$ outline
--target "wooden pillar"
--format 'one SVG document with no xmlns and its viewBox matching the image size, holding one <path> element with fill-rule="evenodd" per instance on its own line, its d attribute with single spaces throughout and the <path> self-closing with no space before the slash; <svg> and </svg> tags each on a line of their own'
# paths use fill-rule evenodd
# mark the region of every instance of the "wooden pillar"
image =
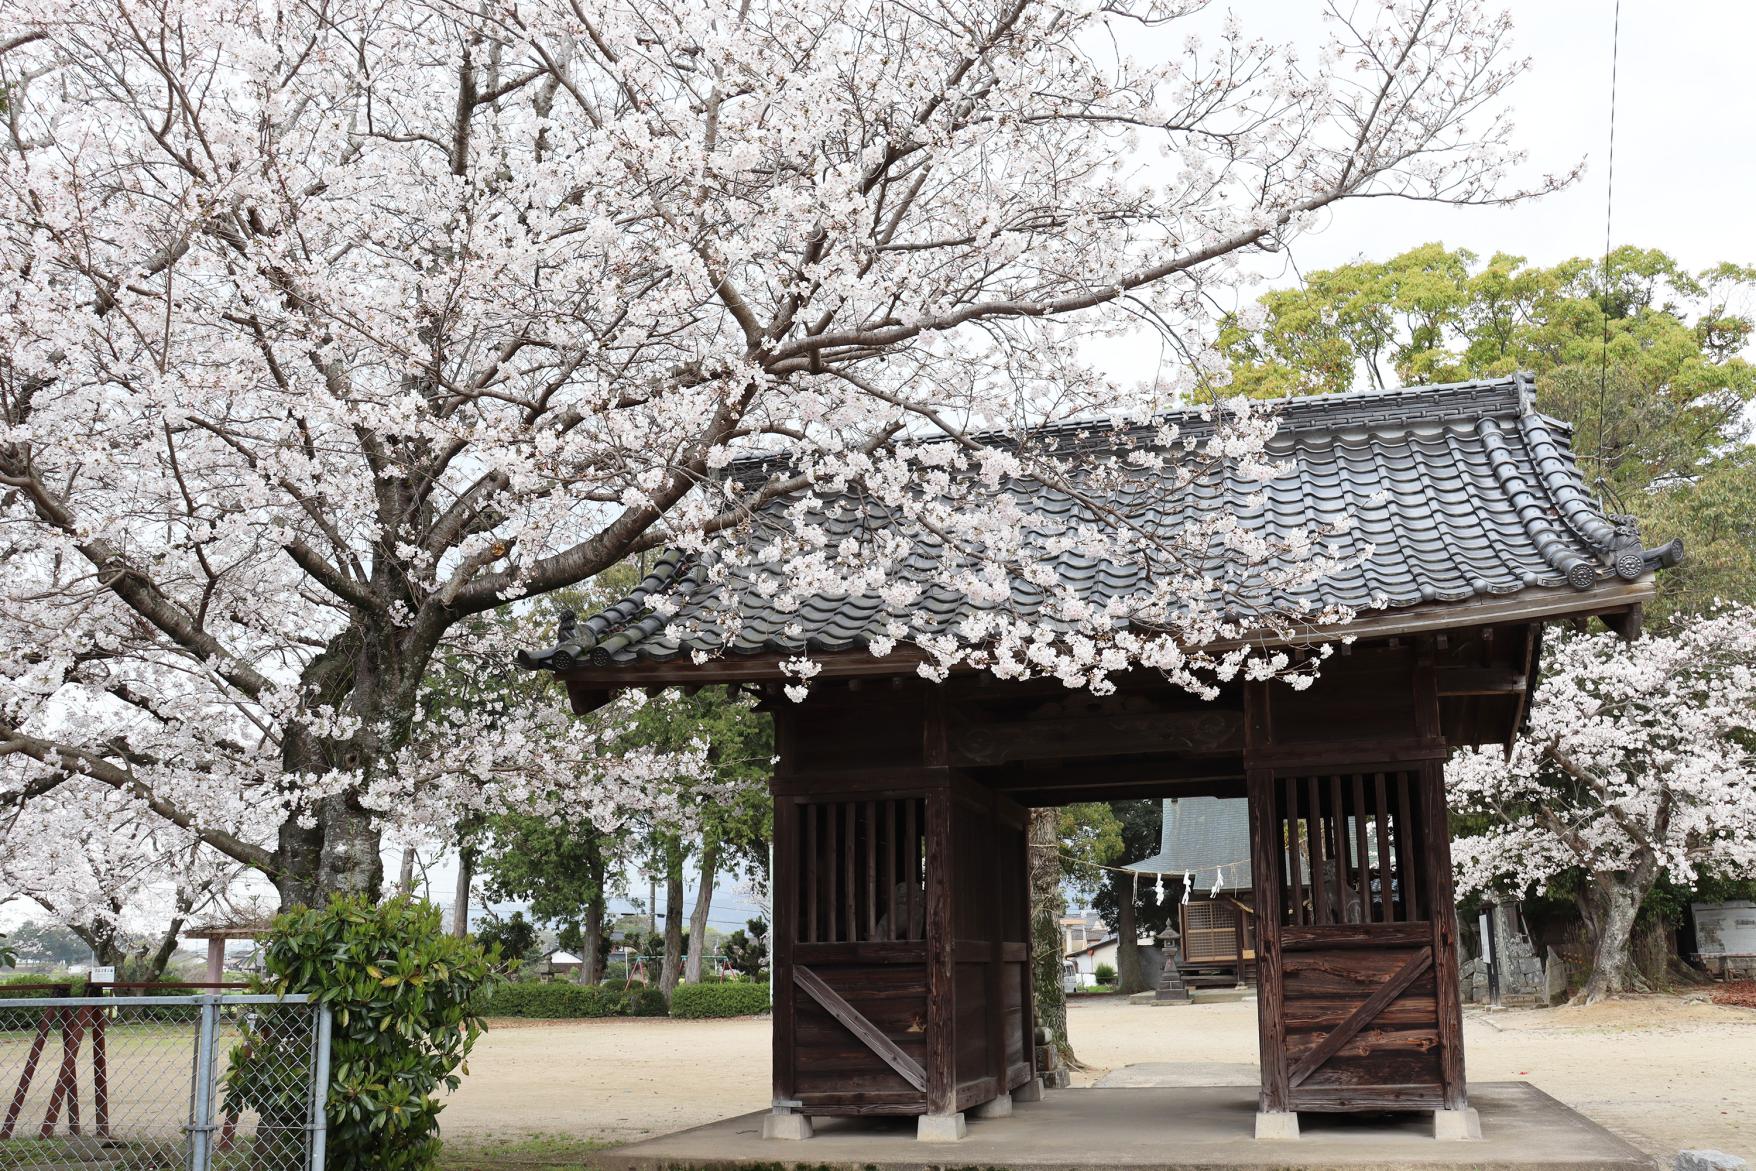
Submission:
<svg viewBox="0 0 1756 1171">
<path fill-rule="evenodd" d="M 772 895 L 773 920 L 771 961 L 773 1101 L 776 1111 L 790 1110 L 796 1096 L 794 1029 L 795 1012 L 794 945 L 799 933 L 799 805 L 791 795 L 774 797 L 774 865 Z"/>
<path fill-rule="evenodd" d="M 209 937 L 207 944 L 206 969 L 205 980 L 211 984 L 220 984 L 223 980 L 226 940 L 218 935 Z"/>
<path fill-rule="evenodd" d="M 1446 1109 L 1463 1109 L 1467 1104 L 1458 970 L 1456 913 L 1449 839 L 1448 808 L 1443 780 L 1444 744 L 1440 721 L 1435 653 L 1431 640 L 1424 640 L 1417 654 L 1414 684 L 1417 731 L 1422 740 L 1433 745 L 1439 754 L 1419 765 L 1424 890 L 1427 894 L 1431 926 L 1442 1087 Z"/>
<path fill-rule="evenodd" d="M 1283 1006 L 1279 870 L 1276 857 L 1279 825 L 1275 810 L 1272 771 L 1265 769 L 1250 769 L 1247 784 L 1256 927 L 1256 963 L 1261 1085 L 1258 1109 L 1264 1113 L 1283 1113 L 1289 1109 Z"/>
<path fill-rule="evenodd" d="M 927 1114 L 933 1115 L 957 1114 L 956 949 L 953 896 L 954 881 L 953 794 L 948 782 L 944 698 L 941 688 L 928 688 L 923 699 L 923 771 L 937 775 L 940 782 L 926 797 L 925 856 L 926 937 L 928 1018 L 927 1023 Z"/>
<path fill-rule="evenodd" d="M 1274 794 L 1274 772 L 1269 768 L 1247 767 L 1246 773 L 1256 932 L 1255 938 L 1261 1087 L 1258 1108 L 1263 1113 L 1284 1113 L 1290 1109 L 1285 1047 L 1280 920 L 1280 830 Z M 1246 762 L 1250 754 L 1270 747 L 1269 693 L 1267 684 L 1255 683 L 1245 686 Z"/>
</svg>

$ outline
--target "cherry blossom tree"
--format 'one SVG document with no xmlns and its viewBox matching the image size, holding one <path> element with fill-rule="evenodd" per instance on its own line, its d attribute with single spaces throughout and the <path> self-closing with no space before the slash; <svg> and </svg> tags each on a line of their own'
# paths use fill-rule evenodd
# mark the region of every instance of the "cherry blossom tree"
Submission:
<svg viewBox="0 0 1756 1171">
<path fill-rule="evenodd" d="M 677 547 L 713 576 L 742 556 L 780 562 L 800 591 L 872 585 L 923 545 L 956 548 L 934 586 L 992 599 L 991 620 L 961 648 L 892 597 L 894 641 L 1012 675 L 1051 674 L 1081 686 L 1142 663 L 1196 688 L 1256 664 L 1189 651 L 1228 633 L 1314 619 L 1284 599 L 1341 555 L 1323 530 L 1274 549 L 1242 535 L 1226 513 L 1149 542 L 1125 515 L 1030 538 L 1000 485 L 1035 475 L 1078 492 L 1133 476 L 1162 498 L 1204 475 L 1274 476 L 1261 407 L 1219 408 L 1215 432 L 1196 443 L 1163 426 L 1113 465 L 1049 459 L 1023 433 L 1068 419 L 1137 419 L 1223 380 L 1223 363 L 1200 350 L 1207 296 L 1239 280 L 1250 254 L 1284 247 L 1322 208 L 1359 198 L 1498 203 L 1566 180 L 1518 186 L 1504 92 L 1520 71 L 1505 18 L 1466 0 L 1399 0 L 1331 10 L 1328 43 L 1299 51 L 1201 13 L 1199 0 L 937 0 L 844 5 L 818 0 L 487 0 L 11 0 L 0 53 L 0 546 L 0 790 L 16 806 L 80 777 L 117 791 L 274 881 L 285 903 L 380 886 L 382 817 L 412 794 L 409 760 L 470 757 L 418 788 L 427 809 L 475 799 L 481 776 L 510 777 L 541 739 L 513 714 L 413 750 L 427 665 L 467 617 L 580 582 L 647 549 Z M 1030 556 L 1046 540 L 1144 567 L 1142 590 L 1102 610 L 1052 595 L 1041 619 L 1009 610 L 1014 582 L 1043 592 Z M 1173 380 L 1146 389 L 1113 385 L 1080 360 L 1085 339 L 1153 322 L 1192 356 Z M 809 520 L 815 490 L 852 484 L 894 517 L 869 546 L 826 548 Z M 787 500 L 793 528 L 742 553 L 715 543 L 767 502 Z M 644 772 L 602 763 L 594 784 L 636 788 Z M 765 472 L 728 474 L 732 460 L 758 450 L 782 457 Z M 1149 62 L 1122 51 L 1149 35 L 1173 47 Z M 1250 566 L 1277 566 L 1245 597 Z"/>
<path fill-rule="evenodd" d="M 1452 845 L 1461 889 L 1526 890 L 1577 867 L 1585 875 L 1579 902 L 1596 947 L 1593 971 L 1580 996 L 1587 1003 L 1643 986 L 1631 960 L 1631 934 L 1641 905 L 1661 875 L 1687 885 L 1706 875 L 1746 876 L 1756 871 L 1756 610 L 1742 607 L 1675 621 L 1668 629 L 1626 641 L 1606 633 L 1552 637 L 1544 647 L 1542 681 L 1533 697 L 1528 729 L 1506 754 L 1488 748 L 1460 752 L 1447 767 L 1447 782 L 1457 813 L 1487 815 L 1491 827 Z"/>
<path fill-rule="evenodd" d="M 124 793 L 82 779 L 59 787 L 29 807 L 0 820 L 8 848 L 0 854 L 0 898 L 29 898 L 77 935 L 91 950 L 95 963 L 126 971 L 125 979 L 161 978 L 176 949 L 182 928 L 192 917 L 222 904 L 241 866 L 201 842 L 197 836 L 161 818 Z"/>
</svg>

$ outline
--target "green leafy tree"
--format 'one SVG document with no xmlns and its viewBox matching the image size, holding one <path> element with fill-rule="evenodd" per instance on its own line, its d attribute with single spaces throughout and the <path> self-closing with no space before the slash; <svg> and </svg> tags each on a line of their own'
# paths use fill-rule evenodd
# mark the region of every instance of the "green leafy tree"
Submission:
<svg viewBox="0 0 1756 1171">
<path fill-rule="evenodd" d="M 65 966 L 90 960 L 92 952 L 89 943 L 68 926 L 48 921 L 31 921 L 20 924 L 9 936 L 9 946 L 18 961 L 38 966 Z"/>
<path fill-rule="evenodd" d="M 264 989 L 276 993 L 305 993 L 330 1006 L 334 1017 L 327 1101 L 328 1171 L 423 1171 L 436 1166 L 441 1144 L 439 1132 L 440 1093 L 456 1090 L 483 1025 L 480 1010 L 497 977 L 498 953 L 446 933 L 438 908 L 403 895 L 375 905 L 362 896 L 338 896 L 322 909 L 297 908 L 277 918 L 264 948 Z M 298 1075 L 309 1055 L 304 1040 L 270 1024 L 246 1036 L 232 1052 L 226 1084 L 227 1100 L 296 1127 L 304 1122 Z"/>
<path fill-rule="evenodd" d="M 508 917 L 490 915 L 475 932 L 475 938 L 482 947 L 494 950 L 500 956 L 505 967 L 510 972 L 516 972 L 519 967 L 535 956 L 539 942 L 536 926 L 520 911 L 515 911 Z"/>
<path fill-rule="evenodd" d="M 1181 892 L 1180 879 L 1164 902 L 1159 902 L 1154 880 L 1113 869 L 1104 871 L 1104 879 L 1093 896 L 1093 906 L 1118 935 L 1118 991 L 1130 994 L 1146 990 L 1147 986 L 1136 940 L 1141 933 L 1156 934 L 1167 926 Z M 1162 823 L 1162 802 L 1158 800 L 1113 801 L 1109 806 L 1117 828 L 1116 846 L 1105 861 L 1112 866 L 1120 866 L 1153 855 L 1160 846 Z"/>
<path fill-rule="evenodd" d="M 768 969 L 769 953 L 767 940 L 768 924 L 761 918 L 754 918 L 747 921 L 745 928 L 733 931 L 722 944 L 722 952 L 728 964 L 741 975 L 752 981 L 761 980 Z"/>
<path fill-rule="evenodd" d="M 534 921 L 558 928 L 562 935 L 575 941 L 582 959 L 579 982 L 595 983 L 603 979 L 604 925 L 607 901 L 622 858 L 618 836 L 602 832 L 585 819 L 556 821 L 545 817 L 510 815 L 493 819 L 489 833 L 479 848 L 478 864 L 486 877 L 487 892 L 493 899 L 527 901 Z"/>
<path fill-rule="evenodd" d="M 1604 260 L 1576 258 L 1550 267 L 1530 266 L 1523 258 L 1499 253 L 1484 262 L 1470 251 L 1428 244 L 1383 261 L 1362 261 L 1310 274 L 1302 288 L 1267 292 L 1252 308 L 1226 318 L 1220 338 L 1237 389 L 1256 396 L 1342 392 L 1359 387 L 1447 381 L 1531 371 L 1537 375 L 1538 408 L 1576 424 L 1576 444 L 1586 475 L 1656 538 L 1682 537 L 1690 553 L 1683 565 L 1659 578 L 1661 610 L 1701 610 L 1716 596 L 1748 601 L 1756 590 L 1749 568 L 1756 481 L 1743 409 L 1756 392 L 1756 370 L 1744 355 L 1754 324 L 1746 303 L 1756 287 L 1756 270 L 1730 263 L 1691 273 L 1662 251 L 1624 246 Z"/>
</svg>

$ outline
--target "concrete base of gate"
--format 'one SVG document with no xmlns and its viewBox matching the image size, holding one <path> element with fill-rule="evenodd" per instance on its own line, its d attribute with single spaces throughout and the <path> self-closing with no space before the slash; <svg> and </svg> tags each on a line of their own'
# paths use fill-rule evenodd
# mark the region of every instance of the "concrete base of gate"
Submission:
<svg viewBox="0 0 1756 1171">
<path fill-rule="evenodd" d="M 1068 1089 L 1016 1108 L 1011 1118 L 970 1119 L 962 1141 L 924 1150 L 916 1140 L 916 1118 L 814 1118 L 814 1137 L 802 1143 L 763 1142 L 763 1114 L 750 1114 L 595 1155 L 595 1165 L 610 1171 L 803 1167 L 914 1171 L 930 1168 L 1012 1168 L 1021 1171 L 1220 1171 L 1268 1167 L 1290 1171 L 1397 1171 L 1409 1168 L 1507 1171 L 1651 1171 L 1652 1161 L 1635 1148 L 1527 1083 L 1480 1083 L 1469 1086 L 1470 1105 L 1479 1113 L 1483 1138 L 1472 1142 L 1435 1142 L 1432 1112 L 1359 1116 L 1304 1113 L 1296 1142 L 1258 1143 L 1254 1137 L 1258 1092 L 1251 1086 Z"/>
</svg>

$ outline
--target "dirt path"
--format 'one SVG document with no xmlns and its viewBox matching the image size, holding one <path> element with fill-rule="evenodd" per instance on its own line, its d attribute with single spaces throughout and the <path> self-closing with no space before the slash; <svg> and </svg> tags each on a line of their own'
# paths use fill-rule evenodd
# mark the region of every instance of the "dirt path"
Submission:
<svg viewBox="0 0 1756 1171">
<path fill-rule="evenodd" d="M 442 1115 L 446 1134 L 477 1139 L 557 1135 L 623 1142 L 766 1107 L 770 1098 L 768 1020 L 693 1021 L 637 1020 L 519 1023 L 490 1030 L 471 1059 L 471 1073 Z M 1756 1012 L 1655 996 L 1594 1007 L 1465 1015 L 1469 1075 L 1476 1080 L 1527 1080 L 1666 1161 L 1679 1147 L 1713 1147 L 1756 1158 Z M 1257 1046 L 1254 1002 L 1153 1009 L 1109 1001 L 1081 1001 L 1072 1007 L 1069 1033 L 1088 1068 L 1075 1079 L 1087 1085 L 1112 1069 L 1147 1061 L 1254 1065 Z"/>
</svg>

